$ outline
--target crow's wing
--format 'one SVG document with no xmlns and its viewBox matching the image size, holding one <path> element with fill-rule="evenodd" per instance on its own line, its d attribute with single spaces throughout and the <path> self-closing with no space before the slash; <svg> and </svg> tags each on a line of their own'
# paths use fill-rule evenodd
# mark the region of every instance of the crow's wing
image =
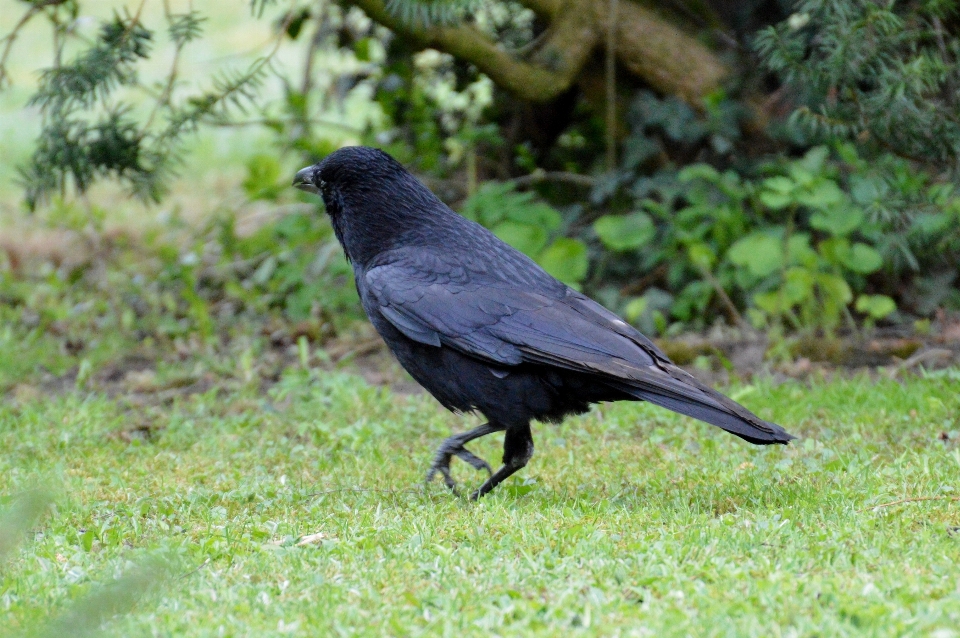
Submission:
<svg viewBox="0 0 960 638">
<path fill-rule="evenodd" d="M 790 438 L 780 427 L 762 420 L 738 404 L 707 387 L 669 361 L 648 339 L 597 303 L 559 284 L 552 290 L 525 289 L 486 273 L 472 273 L 456 260 L 406 250 L 392 251 L 364 274 L 361 291 L 386 319 L 411 340 L 438 347 L 449 347 L 476 358 L 502 366 L 536 363 L 596 375 L 612 386 L 632 396 L 711 423 L 756 443 L 784 442 Z"/>
<path fill-rule="evenodd" d="M 582 307 L 578 309 L 566 302 L 570 291 L 561 285 L 550 291 L 522 288 L 482 273 L 471 273 L 449 260 L 431 258 L 396 250 L 391 260 L 367 271 L 364 277 L 365 289 L 382 314 L 407 337 L 425 344 L 450 347 L 475 357 L 502 365 L 513 365 L 537 361 L 575 370 L 616 373 L 619 365 L 629 368 L 652 365 L 654 348 L 648 352 L 612 328 L 613 322 L 589 310 L 592 301 L 582 296 L 568 298 Z M 628 326 L 613 315 L 615 322 Z"/>
</svg>

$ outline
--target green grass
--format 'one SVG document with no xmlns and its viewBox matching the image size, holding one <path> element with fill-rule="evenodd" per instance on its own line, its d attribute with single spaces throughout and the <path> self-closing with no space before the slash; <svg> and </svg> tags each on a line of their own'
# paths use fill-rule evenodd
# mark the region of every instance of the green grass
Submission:
<svg viewBox="0 0 960 638">
<path fill-rule="evenodd" d="M 537 456 L 519 476 L 477 504 L 453 498 L 439 483 L 424 489 L 420 483 L 436 444 L 451 431 L 477 422 L 447 414 L 426 396 L 400 396 L 344 374 L 289 371 L 267 397 L 248 390 L 213 390 L 164 405 L 140 405 L 131 398 L 74 393 L 0 406 L 0 486 L 9 512 L 12 496 L 44 479 L 56 490 L 55 505 L 0 569 L 0 599 L 7 633 L 38 631 L 54 616 L 75 629 L 108 608 L 109 601 L 144 584 L 143 565 L 164 556 L 173 575 L 104 627 L 107 635 L 213 636 L 328 635 L 799 635 L 956 636 L 960 621 L 960 401 L 955 372 L 901 383 L 867 379 L 730 388 L 734 396 L 803 437 L 790 447 L 755 448 L 717 430 L 644 404 L 614 404 L 558 426 L 536 426 Z M 499 436 L 471 447 L 492 462 L 498 458 Z M 464 485 L 475 486 L 481 477 L 461 463 L 454 469 Z M 886 503 L 918 497 L 935 498 L 870 509 Z"/>
</svg>

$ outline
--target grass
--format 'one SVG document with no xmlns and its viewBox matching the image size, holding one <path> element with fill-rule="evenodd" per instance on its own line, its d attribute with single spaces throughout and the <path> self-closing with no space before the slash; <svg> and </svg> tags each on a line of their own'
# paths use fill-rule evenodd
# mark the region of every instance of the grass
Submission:
<svg viewBox="0 0 960 638">
<path fill-rule="evenodd" d="M 443 436 L 476 421 L 447 414 L 426 396 L 393 394 L 347 374 L 289 369 L 267 396 L 250 389 L 214 389 L 163 405 L 137 404 L 132 397 L 73 392 L 0 406 L 0 488 L 10 512 L 13 494 L 29 489 L 42 476 L 57 489 L 55 504 L 0 572 L 5 631 L 54 635 L 56 627 L 96 627 L 101 616 L 128 609 L 105 624 L 105 635 L 261 636 L 288 635 L 795 635 L 956 636 L 960 621 L 960 399 L 950 374 L 900 382 L 857 379 L 730 388 L 734 396 L 803 437 L 791 447 L 755 448 L 710 427 L 643 404 L 612 404 L 561 425 L 536 427 L 537 456 L 524 472 L 478 504 L 453 498 L 440 484 L 420 486 L 432 452 Z M 140 568 L 165 560 L 167 580 L 147 590 Z M 136 604 L 108 606 L 121 588 L 148 591 Z M 498 458 L 498 436 L 472 447 L 491 462 Z M 454 470 L 471 487 L 481 478 L 460 462 Z"/>
</svg>

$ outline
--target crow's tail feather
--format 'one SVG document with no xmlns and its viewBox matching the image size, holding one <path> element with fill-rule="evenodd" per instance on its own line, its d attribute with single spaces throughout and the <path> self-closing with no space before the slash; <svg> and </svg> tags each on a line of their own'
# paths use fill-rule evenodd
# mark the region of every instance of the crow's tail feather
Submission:
<svg viewBox="0 0 960 638">
<path fill-rule="evenodd" d="M 646 401 L 719 427 L 755 445 L 784 444 L 795 438 L 778 425 L 761 419 L 730 399 L 706 387 L 691 387 L 689 394 L 683 397 L 669 396 L 651 389 L 627 383 L 617 383 L 616 387 L 634 398 Z"/>
</svg>

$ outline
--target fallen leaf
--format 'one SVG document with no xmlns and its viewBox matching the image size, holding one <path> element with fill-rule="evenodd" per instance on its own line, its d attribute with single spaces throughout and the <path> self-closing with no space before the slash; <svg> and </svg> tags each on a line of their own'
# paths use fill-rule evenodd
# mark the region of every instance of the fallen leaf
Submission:
<svg viewBox="0 0 960 638">
<path fill-rule="evenodd" d="M 320 543 L 326 536 L 323 532 L 318 532 L 318 533 L 306 535 L 302 537 L 296 544 L 296 546 L 302 546 Z"/>
</svg>

